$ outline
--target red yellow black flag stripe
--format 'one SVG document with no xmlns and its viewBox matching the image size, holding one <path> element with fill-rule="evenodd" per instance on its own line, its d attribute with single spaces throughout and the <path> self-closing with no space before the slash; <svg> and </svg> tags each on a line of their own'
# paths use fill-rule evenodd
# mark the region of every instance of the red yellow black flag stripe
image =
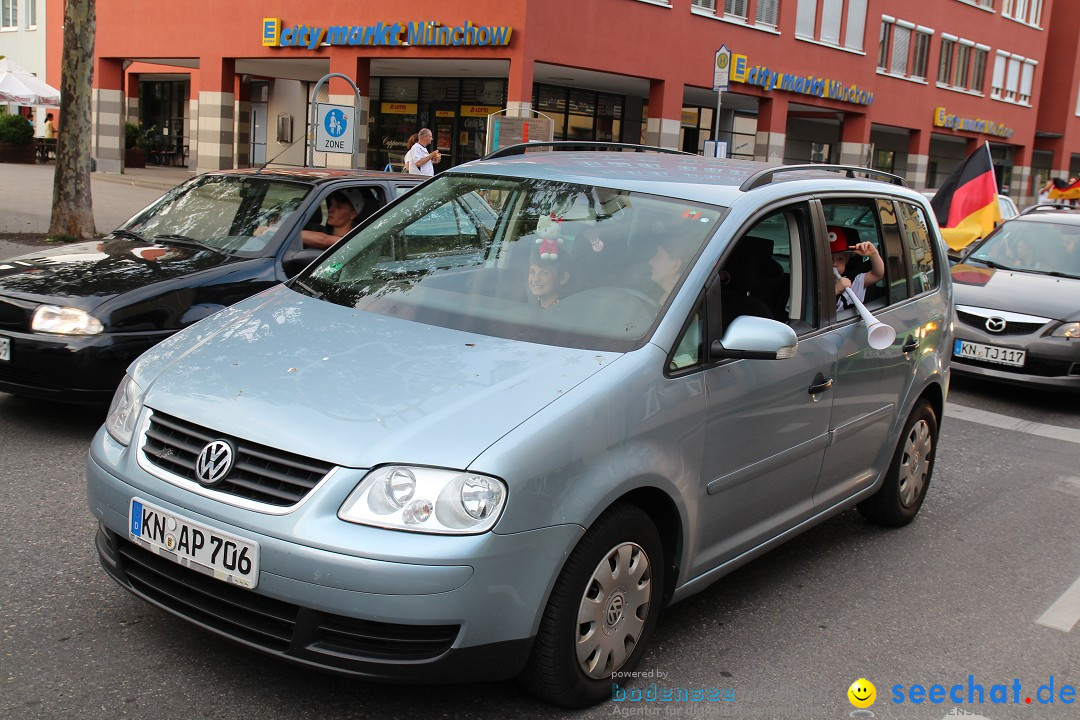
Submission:
<svg viewBox="0 0 1080 720">
<path fill-rule="evenodd" d="M 1055 177 L 1052 181 L 1053 187 L 1050 189 L 1048 197 L 1052 200 L 1073 200 L 1080 199 L 1080 180 L 1075 180 L 1071 183 Z"/>
<path fill-rule="evenodd" d="M 942 231 L 942 235 L 949 247 L 957 250 L 965 247 L 978 238 L 985 237 L 1001 219 L 997 196 L 998 188 L 988 144 L 984 144 L 964 160 L 961 164 L 947 179 L 931 200 L 931 205 Z"/>
</svg>

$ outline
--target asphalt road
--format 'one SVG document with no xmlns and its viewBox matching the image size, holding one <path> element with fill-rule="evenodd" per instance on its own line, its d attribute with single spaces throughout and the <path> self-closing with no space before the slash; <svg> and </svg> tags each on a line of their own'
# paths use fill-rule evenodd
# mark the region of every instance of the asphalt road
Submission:
<svg viewBox="0 0 1080 720">
<path fill-rule="evenodd" d="M 897 684 L 906 700 L 911 685 L 961 685 L 962 709 L 989 718 L 1080 718 L 1078 706 L 1061 704 L 1062 685 L 1080 686 L 1080 629 L 1069 632 L 1036 623 L 1080 579 L 1080 469 L 1080 399 L 956 380 L 942 427 L 935 475 L 920 517 L 907 528 L 883 531 L 846 512 L 725 578 L 700 594 L 665 611 L 640 671 L 654 674 L 637 687 L 730 688 L 730 702 L 608 702 L 579 713 L 562 713 L 523 694 L 511 683 L 411 687 L 373 685 L 296 668 L 221 641 L 140 601 L 112 582 L 98 566 L 93 544 L 95 526 L 84 499 L 83 466 L 87 444 L 102 420 L 103 409 L 68 408 L 0 394 L 0 618 L 0 718 L 257 718 L 261 720 L 360 718 L 706 717 L 830 719 L 850 716 L 847 687 L 862 676 L 877 685 L 878 699 L 871 709 L 878 718 L 945 718 L 957 703 L 893 704 Z M 984 705 L 966 704 L 969 682 L 984 687 Z M 1040 704 L 1037 690 L 1054 681 L 1055 704 Z M 992 704 L 993 685 L 1005 685 L 1008 704 Z M 1019 704 L 1012 703 L 1014 679 L 1020 682 Z M 0 258 L 21 249 L 0 244 Z"/>
</svg>

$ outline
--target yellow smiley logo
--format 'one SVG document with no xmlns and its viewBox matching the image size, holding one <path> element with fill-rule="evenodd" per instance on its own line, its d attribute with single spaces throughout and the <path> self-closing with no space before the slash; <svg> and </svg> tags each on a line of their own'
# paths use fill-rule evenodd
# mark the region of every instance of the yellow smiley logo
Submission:
<svg viewBox="0 0 1080 720">
<path fill-rule="evenodd" d="M 857 708 L 863 709 L 867 708 L 873 704 L 876 698 L 876 688 L 872 683 L 864 678 L 861 678 L 852 683 L 848 690 L 848 697 L 851 704 Z"/>
</svg>

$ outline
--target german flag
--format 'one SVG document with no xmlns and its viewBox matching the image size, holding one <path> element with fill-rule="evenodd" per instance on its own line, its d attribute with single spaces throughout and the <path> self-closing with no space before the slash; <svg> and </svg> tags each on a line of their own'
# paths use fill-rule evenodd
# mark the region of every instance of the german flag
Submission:
<svg viewBox="0 0 1080 720">
<path fill-rule="evenodd" d="M 1080 180 L 1075 180 L 1071 183 L 1055 177 L 1052 181 L 1054 187 L 1050 189 L 1048 197 L 1052 200 L 1075 200 L 1080 199 Z"/>
<path fill-rule="evenodd" d="M 998 189 L 988 144 L 983 145 L 963 161 L 932 198 L 931 203 L 946 243 L 954 250 L 962 249 L 978 238 L 985 237 L 1001 219 L 997 195 Z"/>
</svg>

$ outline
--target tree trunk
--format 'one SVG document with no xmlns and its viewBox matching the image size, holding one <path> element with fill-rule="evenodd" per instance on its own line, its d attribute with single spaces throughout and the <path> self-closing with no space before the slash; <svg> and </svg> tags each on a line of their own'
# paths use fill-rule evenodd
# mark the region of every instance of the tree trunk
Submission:
<svg viewBox="0 0 1080 720">
<path fill-rule="evenodd" d="M 51 238 L 66 237 L 80 239 L 91 239 L 97 234 L 93 217 L 90 179 L 92 124 L 91 100 L 96 22 L 95 0 L 64 0 L 64 24 L 61 75 L 61 97 L 51 220 L 48 233 Z"/>
</svg>

